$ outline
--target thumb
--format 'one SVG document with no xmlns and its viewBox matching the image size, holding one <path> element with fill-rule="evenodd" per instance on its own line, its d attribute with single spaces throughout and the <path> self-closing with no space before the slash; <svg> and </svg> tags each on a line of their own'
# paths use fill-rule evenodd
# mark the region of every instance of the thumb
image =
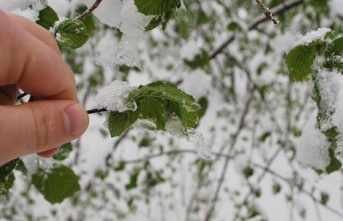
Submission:
<svg viewBox="0 0 343 221">
<path fill-rule="evenodd" d="M 43 152 L 61 145 L 77 138 L 85 131 L 88 125 L 88 115 L 82 107 L 74 101 L 46 101 L 36 101 L 17 106 L 0 106 L 0 165 L 18 157 L 27 154 Z"/>
</svg>

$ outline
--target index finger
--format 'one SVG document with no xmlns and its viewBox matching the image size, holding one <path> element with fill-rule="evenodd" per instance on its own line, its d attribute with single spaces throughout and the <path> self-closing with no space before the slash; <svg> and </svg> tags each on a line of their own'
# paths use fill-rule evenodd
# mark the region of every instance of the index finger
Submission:
<svg viewBox="0 0 343 221">
<path fill-rule="evenodd" d="M 57 53 L 46 44 L 32 35 L 26 30 L 22 28 L 6 14 L 0 11 L 0 29 L 2 30 L 0 33 L 0 50 L 0 86 L 11 85 L 17 85 L 26 92 L 36 97 L 50 99 L 76 100 L 76 92 L 74 75 L 69 67 Z M 47 30 L 45 35 L 51 35 Z"/>
</svg>

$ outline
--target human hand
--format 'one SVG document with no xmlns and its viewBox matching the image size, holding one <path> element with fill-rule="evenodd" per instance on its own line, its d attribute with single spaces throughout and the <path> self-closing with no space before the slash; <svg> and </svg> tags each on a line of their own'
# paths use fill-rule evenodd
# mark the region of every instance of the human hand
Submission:
<svg viewBox="0 0 343 221">
<path fill-rule="evenodd" d="M 77 102 L 74 76 L 71 70 L 61 57 L 58 47 L 53 37 L 49 32 L 32 22 L 24 18 L 18 16 L 6 14 L 0 10 L 0 127 L 0 166 L 9 161 L 21 156 L 33 153 L 37 153 L 41 156 L 48 157 L 57 152 L 59 146 L 80 136 L 86 129 L 88 125 L 88 116 L 84 109 Z M 27 103 L 20 105 L 15 105 L 19 88 L 33 96 L 38 98 L 38 101 Z"/>
</svg>

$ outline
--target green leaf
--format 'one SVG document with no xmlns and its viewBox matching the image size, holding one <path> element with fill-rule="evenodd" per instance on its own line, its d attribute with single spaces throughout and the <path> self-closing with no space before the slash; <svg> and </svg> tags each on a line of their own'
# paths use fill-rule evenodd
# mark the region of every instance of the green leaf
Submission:
<svg viewBox="0 0 343 221">
<path fill-rule="evenodd" d="M 131 125 L 137 121 L 139 115 L 139 111 L 138 109 L 135 111 L 115 112 L 111 112 L 109 115 L 108 124 L 109 130 L 112 137 L 121 135 L 124 131 L 130 127 Z"/>
<path fill-rule="evenodd" d="M 330 162 L 328 166 L 326 167 L 326 171 L 328 174 L 336 171 L 340 169 L 342 165 L 342 164 L 336 157 L 333 149 L 331 148 L 330 147 L 329 152 Z"/>
<path fill-rule="evenodd" d="M 252 168 L 248 166 L 249 167 L 244 168 L 243 173 L 245 178 L 247 179 L 251 177 L 254 173 L 254 172 L 253 168 Z"/>
<path fill-rule="evenodd" d="M 141 109 L 142 118 L 154 121 L 158 129 L 164 129 L 165 123 L 173 114 L 177 115 L 183 124 L 185 128 L 193 128 L 197 125 L 199 112 L 200 107 L 195 101 L 193 97 L 180 90 L 174 85 L 170 83 L 158 81 L 159 82 L 154 82 L 145 86 L 141 86 L 137 89 L 131 92 L 127 99 L 127 101 L 132 103 L 136 102 Z"/>
<path fill-rule="evenodd" d="M 89 37 L 87 29 L 83 21 L 82 21 L 75 19 L 66 19 L 55 27 L 55 36 L 58 43 L 61 47 L 69 48 L 74 49 L 81 47 L 87 41 Z"/>
<path fill-rule="evenodd" d="M 180 103 L 182 104 L 183 108 L 190 112 L 197 112 L 199 109 L 199 105 L 196 103 L 194 98 L 186 93 L 177 88 L 174 84 L 166 82 L 158 81 L 149 84 L 145 86 L 141 86 L 137 89 L 132 91 L 128 97 L 127 99 L 129 102 L 136 101 L 145 97 L 152 97 L 164 100 L 169 101 Z"/>
<path fill-rule="evenodd" d="M 230 31 L 241 31 L 242 29 L 240 25 L 236 22 L 232 21 L 234 22 L 230 22 L 227 26 L 227 29 Z"/>
<path fill-rule="evenodd" d="M 7 176 L 6 177 L 3 181 L 0 181 L 0 196 L 8 196 L 10 192 L 10 190 L 12 187 L 14 183 L 15 177 L 13 173 L 12 173 Z"/>
<path fill-rule="evenodd" d="M 330 43 L 329 43 L 325 52 L 325 56 L 327 57 L 332 56 L 338 56 L 343 55 L 343 36 L 334 40 Z"/>
<path fill-rule="evenodd" d="M 286 58 L 286 62 L 290 75 L 291 79 L 295 81 L 302 81 L 309 80 L 311 75 L 313 71 L 313 65 L 315 57 L 316 50 L 313 44 L 308 44 L 310 45 L 299 45 L 295 47 L 287 54 Z"/>
<path fill-rule="evenodd" d="M 133 189 L 137 187 L 137 183 L 138 177 L 140 173 L 140 169 L 137 168 L 136 167 L 130 177 L 129 183 L 125 185 L 126 190 L 128 190 Z"/>
<path fill-rule="evenodd" d="M 163 101 L 163 100 L 153 97 L 142 97 L 138 102 L 139 107 L 140 105 L 141 113 L 141 118 L 150 120 L 156 124 L 156 129 L 161 130 L 163 130 L 165 127 L 167 117 L 165 111 L 165 105 Z"/>
<path fill-rule="evenodd" d="M 307 0 L 307 3 L 311 5 L 318 10 L 322 11 L 322 12 L 326 10 L 327 10 L 327 8 L 328 0 Z"/>
<path fill-rule="evenodd" d="M 264 133 L 259 137 L 258 141 L 259 140 L 261 142 L 265 142 L 267 138 L 271 136 L 272 135 L 270 131 L 268 131 Z"/>
<path fill-rule="evenodd" d="M 326 205 L 329 200 L 329 194 L 325 192 L 321 192 L 320 201 L 321 204 Z"/>
<path fill-rule="evenodd" d="M 123 171 L 125 169 L 126 163 L 124 161 L 120 161 L 116 167 L 115 166 L 114 171 Z"/>
<path fill-rule="evenodd" d="M 185 128 L 194 128 L 198 125 L 199 119 L 199 111 L 188 111 L 182 106 L 183 104 L 179 102 L 169 102 L 169 104 L 168 106 L 172 113 L 175 113 L 176 115 L 181 121 Z"/>
<path fill-rule="evenodd" d="M 198 102 L 200 106 L 199 115 L 199 119 L 203 117 L 205 114 L 208 107 L 208 99 L 205 97 L 201 97 L 198 101 Z"/>
<path fill-rule="evenodd" d="M 157 16 L 151 19 L 149 24 L 148 25 L 145 29 L 147 31 L 153 30 L 154 29 L 163 23 L 163 16 L 161 15 L 159 16 Z"/>
<path fill-rule="evenodd" d="M 185 64 L 189 66 L 190 68 L 194 69 L 201 68 L 208 64 L 210 61 L 210 56 L 207 50 L 201 49 L 200 53 L 196 55 L 193 59 L 193 60 L 184 59 Z"/>
<path fill-rule="evenodd" d="M 11 161 L 0 167 L 0 182 L 5 180 L 7 176 L 11 174 L 12 172 L 16 167 L 19 160 L 18 158 L 16 159 Z"/>
<path fill-rule="evenodd" d="M 52 27 L 53 27 L 55 22 L 59 20 L 57 13 L 49 6 L 48 6 L 41 11 L 40 10 L 38 18 L 40 19 L 35 22 L 40 25 L 46 29 L 48 30 Z"/>
<path fill-rule="evenodd" d="M 28 171 L 27 170 L 26 166 L 25 165 L 21 159 L 19 159 L 17 165 L 15 169 L 21 172 L 25 175 L 26 175 Z"/>
<path fill-rule="evenodd" d="M 8 195 L 10 190 L 13 185 L 15 178 L 13 174 L 13 171 L 16 167 L 18 163 L 19 159 L 14 159 L 16 160 L 13 160 L 0 167 L 0 196 L 3 195 Z"/>
<path fill-rule="evenodd" d="M 281 191 L 282 187 L 279 183 L 274 183 L 272 187 L 273 193 L 273 194 L 277 194 Z"/>
<path fill-rule="evenodd" d="M 44 197 L 48 201 L 53 204 L 62 202 L 65 199 L 72 196 L 75 193 L 80 190 L 80 186 L 78 182 L 79 178 L 73 171 L 71 168 L 62 165 L 58 165 L 49 171 L 45 171 L 40 168 L 32 177 L 32 183 L 36 188 Z"/>
<path fill-rule="evenodd" d="M 184 132 L 186 132 L 188 128 L 193 128 L 198 124 L 200 107 L 195 101 L 193 97 L 178 89 L 174 84 L 160 81 L 154 82 L 144 86 L 140 86 L 136 89 L 131 91 L 125 102 L 129 104 L 137 104 L 137 108 L 135 111 L 115 112 L 110 113 L 108 124 L 111 136 L 119 136 L 134 123 L 139 119 L 142 119 L 150 121 L 154 123 L 154 127 L 148 127 L 149 130 L 165 130 L 166 122 L 174 118 L 178 118 L 182 123 Z"/>
<path fill-rule="evenodd" d="M 181 4 L 181 0 L 134 0 L 139 12 L 145 15 L 162 15 L 162 14 L 172 10 L 173 9 L 177 7 Z"/>
<path fill-rule="evenodd" d="M 72 145 L 69 141 L 69 143 L 67 143 L 61 146 L 61 147 L 57 154 L 56 154 L 52 157 L 56 160 L 61 161 L 65 159 L 69 156 L 69 154 L 72 150 Z"/>
</svg>

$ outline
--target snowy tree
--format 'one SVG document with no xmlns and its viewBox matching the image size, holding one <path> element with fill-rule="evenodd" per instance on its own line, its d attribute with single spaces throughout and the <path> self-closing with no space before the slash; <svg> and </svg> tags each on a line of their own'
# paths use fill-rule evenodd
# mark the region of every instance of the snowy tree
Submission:
<svg viewBox="0 0 343 221">
<path fill-rule="evenodd" d="M 343 99 L 341 89 L 343 85 L 343 2 L 339 0 L 255 0 L 216 0 L 210 1 L 190 0 L 0 0 L 0 9 L 31 19 L 51 32 L 75 75 L 80 103 L 90 111 L 90 125 L 88 130 L 79 140 L 64 145 L 52 159 L 44 159 L 34 155 L 22 157 L 0 167 L 0 220 L 202 220 L 343 220 L 342 169 Z M 29 96 L 23 91 L 18 97 L 18 104 L 28 102 Z"/>
</svg>

